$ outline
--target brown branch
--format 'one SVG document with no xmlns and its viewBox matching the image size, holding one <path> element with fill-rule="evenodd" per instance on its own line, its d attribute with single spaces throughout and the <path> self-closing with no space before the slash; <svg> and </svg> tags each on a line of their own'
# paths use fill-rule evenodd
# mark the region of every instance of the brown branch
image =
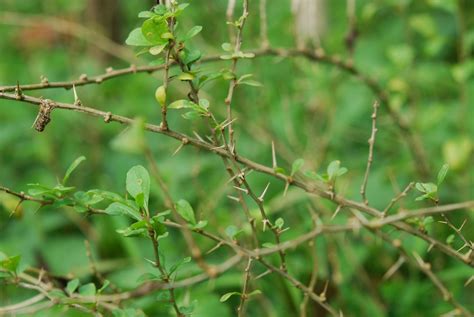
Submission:
<svg viewBox="0 0 474 317">
<path fill-rule="evenodd" d="M 377 110 L 379 106 L 378 101 L 376 100 L 373 105 L 373 112 L 371 116 L 372 120 L 372 124 L 371 135 L 368 141 L 369 145 L 369 151 L 366 170 L 365 173 L 362 185 L 361 186 L 360 193 L 362 197 L 363 202 L 367 205 L 369 203 L 367 198 L 366 197 L 366 190 L 370 168 L 372 164 L 373 160 L 373 153 L 375 141 L 376 132 L 377 132 L 376 124 L 377 114 Z"/>
<path fill-rule="evenodd" d="M 376 217 L 383 217 L 383 212 L 355 201 L 349 200 L 326 189 L 322 188 L 318 185 L 301 181 L 277 172 L 272 168 L 260 164 L 239 155 L 234 156 L 224 149 L 216 147 L 212 144 L 198 140 L 177 132 L 169 130 L 163 130 L 158 126 L 150 124 L 146 124 L 145 129 L 149 131 L 165 135 L 183 142 L 184 141 L 194 146 L 214 153 L 222 157 L 232 159 L 256 171 L 270 175 L 285 182 L 301 188 L 307 192 L 330 200 L 339 205 L 359 210 Z M 399 230 L 403 230 L 424 240 L 436 247 L 443 252 L 471 266 L 474 266 L 474 260 L 467 256 L 461 254 L 445 244 L 425 234 L 403 222 L 397 222 L 390 224 Z M 114 121 L 124 124 L 131 124 L 135 120 L 122 116 L 113 114 L 93 108 L 64 103 L 54 102 L 55 108 L 75 111 L 107 119 L 106 122 Z M 0 93 L 0 99 L 6 99 L 19 101 L 37 105 L 41 104 L 42 99 L 24 95 L 22 99 L 18 100 L 15 94 Z"/>
<path fill-rule="evenodd" d="M 423 147 L 418 138 L 411 129 L 407 123 L 395 109 L 391 107 L 388 93 L 373 79 L 364 74 L 351 63 L 343 61 L 337 57 L 318 53 L 310 50 L 302 49 L 268 48 L 266 49 L 252 50 L 248 52 L 255 54 L 255 57 L 271 56 L 288 57 L 303 57 L 311 61 L 332 65 L 356 77 L 368 87 L 375 95 L 379 99 L 381 104 L 388 113 L 397 127 L 403 139 L 407 144 L 420 176 L 427 178 L 431 172 L 424 151 Z M 99 84 L 107 80 L 125 75 L 143 72 L 150 73 L 164 69 L 165 65 L 153 66 L 139 66 L 131 65 L 130 67 L 122 69 L 114 70 L 90 78 L 86 75 L 81 75 L 79 79 L 70 81 L 56 82 L 43 82 L 38 84 L 20 85 L 19 88 L 24 91 L 29 90 L 35 90 L 49 88 L 62 88 L 71 89 L 73 85 L 78 86 L 93 84 Z M 213 62 L 220 61 L 220 55 L 206 57 L 202 59 L 201 63 Z M 0 87 L 0 92 L 4 92 L 15 91 L 16 85 Z"/>
</svg>

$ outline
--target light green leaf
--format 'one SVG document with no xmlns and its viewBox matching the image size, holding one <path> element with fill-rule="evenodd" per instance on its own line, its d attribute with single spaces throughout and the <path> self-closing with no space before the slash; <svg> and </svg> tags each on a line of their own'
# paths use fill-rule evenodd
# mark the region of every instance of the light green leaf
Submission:
<svg viewBox="0 0 474 317">
<path fill-rule="evenodd" d="M 202 31 L 203 27 L 201 26 L 195 26 L 189 30 L 185 36 L 184 35 L 183 41 L 186 41 L 190 39 L 195 36 Z"/>
<path fill-rule="evenodd" d="M 157 45 L 149 48 L 148 52 L 152 55 L 158 55 L 165 49 L 168 44 L 169 43 L 165 43 L 163 44 Z"/>
<path fill-rule="evenodd" d="M 278 218 L 275 222 L 275 226 L 279 228 L 279 229 L 283 229 L 282 228 L 284 224 L 284 219 L 280 217 L 281 218 Z"/>
<path fill-rule="evenodd" d="M 291 172 L 291 176 L 295 175 L 298 171 L 300 171 L 304 164 L 304 159 L 300 158 L 298 159 L 297 159 L 293 162 Z"/>
<path fill-rule="evenodd" d="M 227 293 L 221 296 L 220 301 L 220 302 L 224 302 L 228 300 L 230 297 L 235 295 L 239 296 L 242 294 L 239 292 L 231 292 Z"/>
<path fill-rule="evenodd" d="M 249 293 L 247 293 L 248 298 L 249 297 L 261 294 L 263 293 L 259 290 L 257 289 Z"/>
<path fill-rule="evenodd" d="M 194 74 L 188 72 L 184 72 L 180 74 L 177 78 L 182 81 L 191 81 L 195 78 Z"/>
<path fill-rule="evenodd" d="M 137 28 L 132 31 L 131 32 L 125 42 L 127 45 L 136 46 L 149 46 L 154 45 L 144 37 L 142 33 L 141 28 Z"/>
<path fill-rule="evenodd" d="M 84 285 L 79 288 L 79 294 L 83 296 L 94 296 L 96 293 L 96 288 L 95 284 L 91 283 L 89 283 Z"/>
<path fill-rule="evenodd" d="M 176 207 L 178 213 L 188 222 L 194 225 L 196 224 L 196 221 L 193 208 L 192 207 L 186 200 L 181 199 L 177 202 Z"/>
<path fill-rule="evenodd" d="M 229 52 L 233 51 L 233 48 L 231 44 L 226 42 L 227 43 L 223 43 L 221 46 L 223 50 Z"/>
<path fill-rule="evenodd" d="M 141 165 L 138 165 L 133 167 L 128 171 L 126 179 L 126 187 L 131 196 L 137 199 L 138 195 L 143 194 L 143 207 L 148 211 L 148 205 L 150 189 L 150 178 L 147 170 Z"/>
<path fill-rule="evenodd" d="M 170 109 L 178 109 L 189 108 L 193 108 L 193 106 L 199 106 L 194 103 L 188 100 L 183 99 L 172 102 L 167 108 Z"/>
<path fill-rule="evenodd" d="M 76 278 L 68 282 L 66 288 L 66 292 L 70 295 L 74 293 L 78 287 L 80 283 L 79 279 Z"/>
<path fill-rule="evenodd" d="M 62 184 L 65 185 L 71 174 L 80 164 L 82 161 L 86 160 L 86 158 L 85 156 L 81 156 L 76 159 L 71 164 L 68 168 L 63 178 Z"/>
<path fill-rule="evenodd" d="M 108 206 L 105 210 L 105 214 L 106 213 L 110 215 L 125 215 L 130 217 L 136 220 L 141 220 L 142 218 L 140 214 L 139 210 L 133 208 L 121 202 L 114 202 Z"/>
<path fill-rule="evenodd" d="M 448 164 L 444 164 L 441 168 L 439 172 L 438 171 L 437 180 L 437 185 L 439 186 L 444 180 L 446 176 L 449 169 L 449 165 Z"/>
</svg>

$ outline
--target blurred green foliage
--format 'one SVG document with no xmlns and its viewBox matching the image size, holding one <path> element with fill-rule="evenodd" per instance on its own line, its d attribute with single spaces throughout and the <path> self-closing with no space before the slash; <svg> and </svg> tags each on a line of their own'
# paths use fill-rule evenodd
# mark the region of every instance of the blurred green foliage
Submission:
<svg viewBox="0 0 474 317">
<path fill-rule="evenodd" d="M 382 0 L 376 1 L 360 0 L 356 8 L 358 29 L 354 65 L 383 86 L 390 94 L 390 102 L 420 137 L 431 166 L 432 179 L 419 179 L 414 162 L 398 130 L 385 110 L 380 109 L 374 161 L 368 182 L 367 195 L 372 206 L 382 209 L 411 181 L 431 182 L 442 165 L 448 162 L 450 170 L 438 195 L 442 204 L 473 199 L 474 98 L 474 2 L 469 0 Z M 303 58 L 260 57 L 239 61 L 237 72 L 241 75 L 251 73 L 264 87 L 240 86 L 236 91 L 233 102 L 238 153 L 268 166 L 272 166 L 271 141 L 275 141 L 278 165 L 290 172 L 296 159 L 304 158 L 304 165 L 297 170 L 324 172 L 329 163 L 338 159 L 349 171 L 337 181 L 338 192 L 352 199 L 360 200 L 359 190 L 365 171 L 374 95 L 361 81 L 333 66 L 315 63 Z M 114 145 L 113 139 L 123 137 L 123 126 L 69 111 L 53 111 L 51 122 L 42 134 L 30 129 L 38 110 L 27 104 L 0 99 L 0 184 L 27 193 L 29 183 L 56 184 L 72 161 L 83 154 L 87 159 L 70 177 L 68 184 L 84 191 L 95 188 L 125 194 L 125 175 L 133 165 L 148 163 L 141 155 L 126 154 Z M 6 255 L 21 255 L 20 267 L 43 267 L 56 276 L 80 278 L 82 285 L 95 281 L 90 271 L 84 240 L 89 240 L 97 269 L 122 290 L 138 287 L 137 278 L 153 269 L 144 259 L 153 257 L 148 241 L 120 237 L 115 230 L 127 227 L 130 221 L 126 217 L 84 216 L 69 208 L 53 209 L 26 202 L 12 215 L 17 200 L 0 192 L 0 252 Z M 333 306 L 341 309 L 346 316 L 439 316 L 453 309 L 441 297 L 431 281 L 416 267 L 405 264 L 387 282 L 381 279 L 398 257 L 397 251 L 364 229 L 359 234 L 347 233 L 317 238 L 314 246 L 319 269 L 316 293 L 321 292 L 327 279 L 331 282 L 327 296 Z M 70 36 L 57 36 L 52 30 L 3 24 L 0 20 L 0 85 L 35 83 L 44 75 L 52 82 L 104 73 L 106 67 L 129 67 L 129 62 L 109 56 L 106 63 L 89 51 L 91 44 Z M 231 225 L 245 228 L 246 220 L 238 205 L 225 197 L 233 191 L 221 160 L 215 155 L 186 146 L 173 156 L 180 143 L 164 136 L 147 133 L 146 140 L 175 201 L 183 199 L 191 203 L 199 219 L 205 219 L 214 232 L 222 234 Z M 156 88 L 162 84 L 162 75 L 141 73 L 76 88 L 82 103 L 131 118 L 140 117 L 151 123 L 160 124 L 160 110 L 154 96 Z M 291 187 L 283 198 L 284 184 L 266 175 L 251 173 L 248 179 L 258 193 L 270 182 L 265 204 L 271 219 L 282 218 L 290 229 L 282 237 L 285 241 L 312 229 L 307 204 L 316 205 L 325 223 L 336 206 Z M 232 296 L 224 303 L 218 302 L 223 294 L 241 289 L 243 267 L 238 266 L 217 279 L 177 291 L 178 302 L 186 306 L 196 301 L 194 316 L 234 316 L 239 296 Z M 190 43 L 206 56 L 222 54 L 221 44 L 229 41 L 225 19 L 226 1 L 194 1 L 179 20 L 185 30 L 200 24 L 204 28 Z M 427 243 L 405 234 L 390 232 L 425 259 L 459 302 L 473 311 L 473 283 L 464 286 L 473 270 L 434 250 L 429 252 Z M 303 294 L 276 275 L 271 274 L 251 283 L 263 292 L 249 300 L 247 316 L 296 316 Z M 24 1 L 2 0 L 3 10 L 26 14 L 35 14 L 81 20 L 87 8 L 87 1 Z M 347 25 L 345 1 L 326 1 L 326 30 L 320 38 L 326 54 L 349 57 L 344 42 Z M 289 1 L 268 1 L 269 38 L 272 47 L 294 47 L 294 30 Z M 123 44 L 131 30 L 140 26 L 136 14 L 153 6 L 151 1 L 122 1 L 116 3 L 120 8 L 120 29 Z M 310 249 L 302 246 L 288 252 L 289 272 L 304 283 L 308 282 L 312 270 Z M 224 120 L 228 81 L 215 80 L 199 93 L 208 100 L 215 115 Z M 174 264 L 189 253 L 178 230 L 170 230 L 170 236 L 159 243 L 169 262 Z M 251 1 L 250 14 L 244 34 L 243 51 L 260 47 L 258 1 Z M 157 292 L 127 303 L 124 307 L 141 309 L 149 316 L 172 315 L 167 305 L 157 305 Z M 199 120 L 185 121 L 179 111 L 169 111 L 169 126 L 192 136 L 193 130 L 205 136 L 207 127 Z M 0 288 L 0 306 L 23 301 L 36 293 L 3 284 Z M 72 103 L 75 99 L 71 90 L 50 89 L 27 94 Z M 164 198 L 157 184 L 151 181 L 150 210 L 165 211 Z M 429 234 L 445 241 L 452 233 L 447 226 L 436 221 L 426 227 Z M 34 316 L 86 316 L 77 310 L 55 307 Z M 186 83 L 172 82 L 167 100 L 185 99 L 187 92 Z M 411 192 L 402 202 L 403 207 L 418 208 L 431 205 L 430 201 L 416 202 L 417 193 Z M 220 263 L 232 253 L 221 248 L 205 257 L 211 263 Z M 217 71 L 229 66 L 228 60 L 201 65 L 202 70 Z M 460 225 L 467 216 L 469 225 L 474 220 L 471 213 L 452 214 L 453 222 Z M 200 270 L 192 261 L 178 275 L 183 278 Z M 214 244 L 199 236 L 195 237 L 203 250 L 209 250 Z M 342 212 L 333 223 L 346 223 L 350 215 Z M 265 267 L 255 264 L 255 276 L 265 271 Z M 463 244 L 456 236 L 451 243 L 456 249 Z M 322 314 L 316 304 L 310 303 L 310 311 Z M 467 227 L 466 237 L 474 239 L 472 227 Z M 141 57 L 140 63 L 147 64 L 154 57 Z M 240 12 L 241 1 L 237 1 L 236 12 Z"/>
</svg>

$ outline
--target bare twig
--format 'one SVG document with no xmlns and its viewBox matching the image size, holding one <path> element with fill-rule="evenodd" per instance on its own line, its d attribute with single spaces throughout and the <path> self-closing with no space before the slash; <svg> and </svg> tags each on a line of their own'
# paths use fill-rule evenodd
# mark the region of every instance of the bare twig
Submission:
<svg viewBox="0 0 474 317">
<path fill-rule="evenodd" d="M 375 137 L 377 132 L 376 124 L 377 114 L 377 110 L 379 106 L 379 104 L 377 100 L 376 100 L 373 105 L 373 112 L 371 116 L 372 120 L 372 130 L 371 135 L 368 141 L 369 145 L 369 151 L 366 170 L 365 173 L 362 185 L 361 186 L 360 193 L 365 204 L 368 205 L 368 200 L 366 197 L 366 189 L 370 170 L 373 160 L 373 153 L 375 141 Z"/>
</svg>

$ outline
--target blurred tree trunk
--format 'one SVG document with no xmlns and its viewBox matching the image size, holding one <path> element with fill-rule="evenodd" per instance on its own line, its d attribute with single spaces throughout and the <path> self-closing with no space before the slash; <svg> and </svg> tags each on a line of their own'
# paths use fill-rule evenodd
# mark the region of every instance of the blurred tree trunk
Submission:
<svg viewBox="0 0 474 317">
<path fill-rule="evenodd" d="M 118 43 L 122 42 L 120 23 L 122 17 L 119 2 L 115 0 L 88 0 L 85 21 L 87 26 L 101 33 L 112 40 Z M 89 50 L 90 54 L 94 56 L 98 60 L 106 64 L 110 60 L 111 56 L 96 47 L 91 46 Z"/>
</svg>

